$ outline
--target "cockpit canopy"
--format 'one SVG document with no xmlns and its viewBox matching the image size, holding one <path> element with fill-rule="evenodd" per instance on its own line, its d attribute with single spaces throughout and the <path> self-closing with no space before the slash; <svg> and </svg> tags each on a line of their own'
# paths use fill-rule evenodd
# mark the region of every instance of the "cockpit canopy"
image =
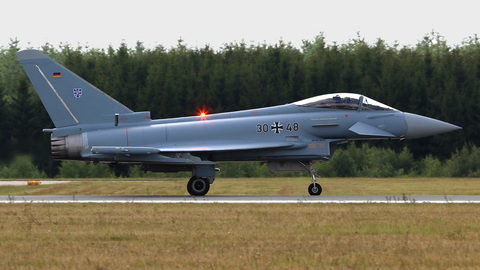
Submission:
<svg viewBox="0 0 480 270">
<path fill-rule="evenodd" d="M 358 110 L 360 105 L 362 110 L 366 111 L 371 110 L 380 110 L 397 111 L 397 110 L 374 100 L 358 94 L 346 93 L 336 93 L 332 94 L 328 94 L 322 95 L 299 101 L 292 103 L 300 107 L 324 108 L 331 109 L 354 110 Z"/>
</svg>

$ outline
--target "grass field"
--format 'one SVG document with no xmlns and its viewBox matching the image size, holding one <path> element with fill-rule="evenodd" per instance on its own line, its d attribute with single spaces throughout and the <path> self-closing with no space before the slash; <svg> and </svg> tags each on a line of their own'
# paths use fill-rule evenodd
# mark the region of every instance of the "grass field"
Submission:
<svg viewBox="0 0 480 270">
<path fill-rule="evenodd" d="M 319 182 L 323 188 L 323 195 L 447 195 L 480 195 L 480 178 L 344 178 L 321 178 Z M 154 179 L 130 179 L 126 181 L 108 181 L 108 179 L 96 179 L 88 181 L 76 181 L 62 184 L 30 186 L 0 186 L 0 195 L 188 195 L 186 189 L 187 179 L 177 179 L 163 179 L 159 181 L 150 181 Z M 208 195 L 308 195 L 307 188 L 311 181 L 309 178 L 221 178 L 216 180 L 210 189 Z"/>
<path fill-rule="evenodd" d="M 452 269 L 477 268 L 480 264 L 480 206 L 471 204 L 460 205 L 412 204 L 391 205 L 381 204 L 353 204 L 349 205 L 329 204 L 260 205 L 200 204 L 1 204 L 0 209 L 0 269 L 133 269 L 137 268 L 160 269 L 360 269 Z"/>
<path fill-rule="evenodd" d="M 480 208 L 475 204 L 276 204 L 271 205 L 253 204 L 238 205 L 233 204 L 26 204 L 0 204 L 0 269 L 257 269 L 479 269 L 480 259 Z M 478 195 L 480 184 L 479 179 L 321 179 L 326 194 L 416 195 Z M 167 195 L 185 194 L 186 179 L 155 182 L 110 182 L 106 181 L 78 182 L 41 186 L 0 187 L 1 194 L 19 195 L 26 194 L 83 194 L 118 195 L 122 194 Z M 307 179 L 217 179 L 209 194 L 252 194 L 293 195 L 306 194 Z"/>
</svg>

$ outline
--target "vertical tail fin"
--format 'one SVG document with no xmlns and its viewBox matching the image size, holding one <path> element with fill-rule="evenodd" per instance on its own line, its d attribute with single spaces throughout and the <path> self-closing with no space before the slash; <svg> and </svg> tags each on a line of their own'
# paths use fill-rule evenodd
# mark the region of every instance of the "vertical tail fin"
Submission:
<svg viewBox="0 0 480 270">
<path fill-rule="evenodd" d="M 41 52 L 37 50 L 24 50 L 16 53 L 18 58 L 40 98 L 54 124 L 57 128 L 82 124 L 90 124 L 105 123 L 107 119 L 111 119 L 116 113 L 121 114 L 130 113 L 134 112 L 92 85 Z"/>
</svg>

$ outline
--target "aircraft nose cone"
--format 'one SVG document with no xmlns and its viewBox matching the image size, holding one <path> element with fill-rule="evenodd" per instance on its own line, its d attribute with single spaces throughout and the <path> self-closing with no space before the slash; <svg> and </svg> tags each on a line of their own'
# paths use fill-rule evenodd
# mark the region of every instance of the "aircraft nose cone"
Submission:
<svg viewBox="0 0 480 270">
<path fill-rule="evenodd" d="M 440 134 L 456 130 L 461 129 L 461 127 L 445 122 L 438 120 L 418 115 L 409 113 L 404 113 L 405 117 L 405 120 L 407 124 L 407 132 L 405 138 L 408 139 L 418 138 Z"/>
</svg>

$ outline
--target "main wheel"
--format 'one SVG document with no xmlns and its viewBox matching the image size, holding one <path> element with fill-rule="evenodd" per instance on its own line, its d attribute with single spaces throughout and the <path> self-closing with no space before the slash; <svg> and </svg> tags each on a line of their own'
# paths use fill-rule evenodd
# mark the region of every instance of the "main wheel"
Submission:
<svg viewBox="0 0 480 270">
<path fill-rule="evenodd" d="M 192 177 L 189 181 L 187 185 L 187 189 L 190 195 L 195 196 L 202 196 L 206 195 L 209 190 L 210 186 L 210 183 L 208 179 Z"/>
<path fill-rule="evenodd" d="M 308 190 L 309 194 L 313 196 L 317 196 L 321 194 L 322 192 L 322 188 L 318 183 L 314 184 L 312 183 L 308 188 Z"/>
</svg>

